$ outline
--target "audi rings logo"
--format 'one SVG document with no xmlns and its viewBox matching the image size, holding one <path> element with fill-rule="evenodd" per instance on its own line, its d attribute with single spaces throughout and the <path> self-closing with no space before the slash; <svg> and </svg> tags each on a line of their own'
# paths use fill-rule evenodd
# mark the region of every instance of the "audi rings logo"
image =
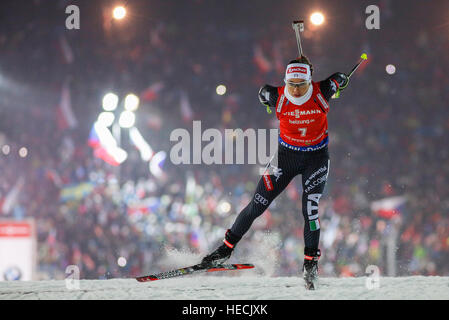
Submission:
<svg viewBox="0 0 449 320">
<path fill-rule="evenodd" d="M 258 193 L 256 193 L 254 198 L 254 202 L 257 203 L 259 203 L 265 206 L 268 204 L 268 200 L 262 196 Z"/>
</svg>

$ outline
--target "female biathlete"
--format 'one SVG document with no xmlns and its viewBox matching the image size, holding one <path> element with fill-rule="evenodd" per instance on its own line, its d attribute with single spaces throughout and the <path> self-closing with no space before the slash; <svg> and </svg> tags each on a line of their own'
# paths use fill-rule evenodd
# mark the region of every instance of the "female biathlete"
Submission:
<svg viewBox="0 0 449 320">
<path fill-rule="evenodd" d="M 301 56 L 300 58 L 290 61 L 286 68 L 284 81 L 286 85 L 279 87 L 265 85 L 259 91 L 259 99 L 262 104 L 270 108 L 274 108 L 280 124 L 278 151 L 267 166 L 264 174 L 261 178 L 250 202 L 239 214 L 231 228 L 227 230 L 222 245 L 210 254 L 203 258 L 201 264 L 211 266 L 221 264 L 230 257 L 236 245 L 249 229 L 255 219 L 261 215 L 269 206 L 272 201 L 283 191 L 294 177 L 301 173 L 303 190 L 302 197 L 302 213 L 305 220 L 304 229 L 304 254 L 303 277 L 307 283 L 313 283 L 317 279 L 318 271 L 320 228 L 318 206 L 329 174 L 328 131 L 327 114 L 329 110 L 328 100 L 338 91 L 346 88 L 350 78 L 343 73 L 335 73 L 325 80 L 318 82 L 312 81 L 313 68 L 307 57 Z"/>
</svg>

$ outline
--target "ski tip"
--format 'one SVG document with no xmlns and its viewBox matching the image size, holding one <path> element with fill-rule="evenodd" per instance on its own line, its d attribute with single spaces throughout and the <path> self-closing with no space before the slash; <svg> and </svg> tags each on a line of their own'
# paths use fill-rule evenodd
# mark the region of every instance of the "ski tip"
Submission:
<svg viewBox="0 0 449 320">
<path fill-rule="evenodd" d="M 143 282 L 152 281 L 159 280 L 159 278 L 152 276 L 145 276 L 143 277 L 138 277 L 135 279 L 139 282 Z"/>
<path fill-rule="evenodd" d="M 222 267 L 218 266 L 216 267 L 215 267 L 207 269 L 207 272 L 223 271 L 224 271 L 233 270 L 226 267 Z"/>
<path fill-rule="evenodd" d="M 250 269 L 256 267 L 252 264 L 236 264 L 234 265 L 238 268 L 236 269 Z"/>
<path fill-rule="evenodd" d="M 228 271 L 245 269 L 249 269 L 254 268 L 254 265 L 250 264 L 221 264 L 223 265 L 219 265 L 207 269 L 207 272 L 224 271 Z"/>
</svg>

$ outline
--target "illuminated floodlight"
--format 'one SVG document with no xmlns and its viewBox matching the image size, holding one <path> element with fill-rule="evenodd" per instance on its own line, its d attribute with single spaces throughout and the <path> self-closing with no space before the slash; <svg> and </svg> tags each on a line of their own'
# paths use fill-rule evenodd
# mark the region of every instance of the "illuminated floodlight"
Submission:
<svg viewBox="0 0 449 320">
<path fill-rule="evenodd" d="M 224 95 L 226 93 L 227 89 L 225 85 L 218 85 L 216 89 L 216 93 L 219 95 Z"/>
<path fill-rule="evenodd" d="M 116 6 L 113 11 L 113 15 L 114 19 L 119 20 L 123 19 L 126 15 L 126 11 L 125 7 L 121 6 Z"/>
<path fill-rule="evenodd" d="M 140 151 L 142 160 L 147 161 L 151 160 L 151 159 L 154 154 L 154 153 L 151 147 L 145 140 L 136 127 L 132 127 L 129 132 L 131 141 L 137 148 Z"/>
<path fill-rule="evenodd" d="M 231 209 L 231 204 L 227 201 L 222 201 L 219 205 L 219 211 L 220 213 L 225 214 L 229 213 Z"/>
<path fill-rule="evenodd" d="M 109 93 L 105 95 L 103 99 L 103 109 L 106 111 L 114 111 L 117 107 L 119 99 L 117 95 L 113 93 Z"/>
<path fill-rule="evenodd" d="M 128 94 L 125 99 L 125 109 L 132 112 L 136 110 L 139 106 L 139 102 L 140 102 L 139 98 L 134 94 Z"/>
<path fill-rule="evenodd" d="M 109 154 L 113 157 L 115 161 L 119 164 L 123 163 L 127 158 L 127 156 L 128 156 L 126 151 L 118 147 L 116 148 L 111 150 L 107 150 Z"/>
<path fill-rule="evenodd" d="M 25 147 L 23 147 L 19 149 L 19 156 L 23 158 L 25 158 L 27 156 L 28 152 L 27 148 Z"/>
<path fill-rule="evenodd" d="M 108 127 L 112 125 L 115 119 L 115 117 L 113 113 L 111 112 L 101 112 L 98 117 L 98 119 L 97 121 L 102 125 L 106 127 Z"/>
<path fill-rule="evenodd" d="M 10 149 L 11 149 L 9 145 L 3 145 L 2 147 L 2 151 L 4 155 L 8 155 L 10 153 Z"/>
<path fill-rule="evenodd" d="M 133 112 L 129 111 L 123 111 L 120 116 L 119 121 L 119 123 L 120 127 L 125 128 L 130 128 L 134 126 L 135 122 L 135 116 Z"/>
<path fill-rule="evenodd" d="M 389 63 L 386 67 L 386 72 L 390 75 L 391 75 L 395 74 L 396 70 L 396 67 L 394 65 L 390 64 Z"/>
<path fill-rule="evenodd" d="M 158 178 L 162 178 L 164 174 L 162 170 L 163 165 L 167 155 L 165 151 L 159 151 L 154 155 L 149 163 L 149 169 L 152 174 L 156 177 Z"/>
<path fill-rule="evenodd" d="M 325 19 L 323 14 L 320 12 L 314 12 L 310 17 L 310 22 L 311 20 L 312 24 L 317 25 L 317 26 L 323 24 Z"/>
<path fill-rule="evenodd" d="M 117 264 L 121 267 L 125 267 L 127 263 L 127 262 L 126 258 L 122 257 L 119 257 L 117 261 Z"/>
</svg>

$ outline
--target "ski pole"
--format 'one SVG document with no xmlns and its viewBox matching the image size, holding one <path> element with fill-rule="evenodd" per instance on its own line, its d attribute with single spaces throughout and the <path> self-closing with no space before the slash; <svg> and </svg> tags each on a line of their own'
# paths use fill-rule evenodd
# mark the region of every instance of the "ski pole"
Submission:
<svg viewBox="0 0 449 320">
<path fill-rule="evenodd" d="M 299 57 L 302 57 L 302 52 L 303 54 L 302 48 L 300 36 L 300 32 L 303 32 L 304 30 L 304 22 L 303 20 L 299 20 L 297 21 L 293 21 L 292 26 L 295 32 L 297 43 L 299 55 Z"/>
<path fill-rule="evenodd" d="M 358 68 L 361 64 L 363 62 L 367 60 L 367 55 L 368 54 L 364 53 L 361 55 L 361 59 L 354 67 L 350 72 L 348 75 L 348 80 L 352 75 Z"/>
<path fill-rule="evenodd" d="M 292 27 L 295 32 L 297 43 L 299 55 L 299 58 L 303 57 L 302 56 L 302 47 L 301 42 L 300 33 L 304 31 L 304 21 L 302 20 L 296 20 L 292 22 Z M 266 105 L 267 109 L 268 110 L 266 110 L 268 114 L 271 114 L 272 112 L 269 106 L 270 105 Z"/>
<path fill-rule="evenodd" d="M 361 56 L 361 60 L 354 66 L 347 76 L 349 82 L 349 79 L 362 63 L 367 60 L 367 54 L 365 53 L 364 52 Z M 338 91 L 331 97 L 334 99 L 335 99 L 339 98 L 340 94 L 340 89 L 338 89 Z"/>
</svg>

